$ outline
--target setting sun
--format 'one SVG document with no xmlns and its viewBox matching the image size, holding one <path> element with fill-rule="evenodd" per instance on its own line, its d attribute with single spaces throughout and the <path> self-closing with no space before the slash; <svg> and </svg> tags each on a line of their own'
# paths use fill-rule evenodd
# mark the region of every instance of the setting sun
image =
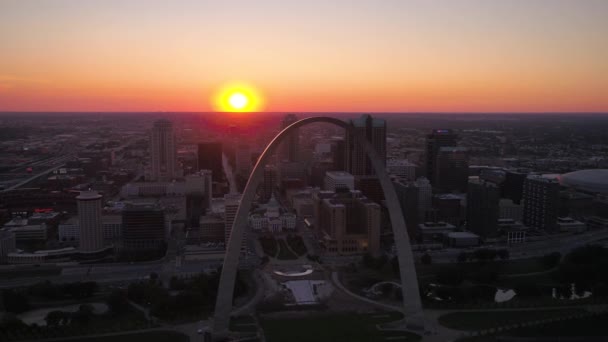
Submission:
<svg viewBox="0 0 608 342">
<path fill-rule="evenodd" d="M 263 103 L 261 95 L 252 86 L 240 83 L 234 83 L 222 87 L 218 92 L 214 100 L 215 104 L 215 108 L 217 111 L 230 112 L 251 112 L 262 111 Z"/>
<path fill-rule="evenodd" d="M 229 102 L 230 106 L 235 109 L 240 110 L 246 107 L 249 101 L 247 97 L 241 93 L 235 93 L 231 95 L 230 94 Z"/>
</svg>

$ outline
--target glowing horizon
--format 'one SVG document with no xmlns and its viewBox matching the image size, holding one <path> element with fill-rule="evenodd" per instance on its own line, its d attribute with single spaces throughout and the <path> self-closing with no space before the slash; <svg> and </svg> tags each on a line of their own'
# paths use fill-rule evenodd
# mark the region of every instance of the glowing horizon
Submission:
<svg viewBox="0 0 608 342">
<path fill-rule="evenodd" d="M 8 0 L 0 2 L 0 39 L 4 46 L 0 58 L 0 111 L 218 111 L 217 94 L 235 78 L 254 86 L 263 97 L 244 95 L 258 105 L 250 110 L 323 112 L 608 112 L 608 20 L 608 1 L 596 0 L 577 1 L 559 0 L 509 1 L 489 0 L 429 1 L 419 0 L 353 1 L 348 4 L 316 0 L 306 2 L 269 0 L 231 2 L 135 0 L 80 1 L 60 0 L 21 1 Z"/>
</svg>

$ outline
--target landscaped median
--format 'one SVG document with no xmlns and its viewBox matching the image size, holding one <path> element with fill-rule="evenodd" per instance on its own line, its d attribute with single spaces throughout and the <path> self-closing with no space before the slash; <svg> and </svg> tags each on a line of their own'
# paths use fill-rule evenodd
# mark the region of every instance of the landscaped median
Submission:
<svg viewBox="0 0 608 342">
<path fill-rule="evenodd" d="M 438 321 L 442 325 L 448 328 L 457 330 L 478 331 L 532 322 L 540 320 L 553 319 L 564 317 L 569 317 L 579 314 L 584 314 L 586 310 L 578 308 L 564 308 L 566 309 L 542 310 L 516 310 L 500 311 L 496 310 L 490 311 L 465 311 L 449 313 L 439 317 Z"/>
<path fill-rule="evenodd" d="M 398 313 L 383 313 L 363 314 L 350 313 L 338 314 L 322 314 L 311 316 L 296 316 L 289 318 L 262 318 L 261 322 L 267 342 L 307 342 L 311 341 L 320 342 L 376 342 L 392 340 L 403 342 L 419 341 L 421 337 L 413 333 L 398 331 L 383 331 L 378 329 L 377 325 L 401 319 L 402 315 Z"/>
</svg>

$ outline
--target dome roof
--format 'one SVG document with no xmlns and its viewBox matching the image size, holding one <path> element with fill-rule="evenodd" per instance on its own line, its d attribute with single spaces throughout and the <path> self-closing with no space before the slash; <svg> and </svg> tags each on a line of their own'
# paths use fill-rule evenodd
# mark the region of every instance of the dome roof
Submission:
<svg viewBox="0 0 608 342">
<path fill-rule="evenodd" d="M 587 192 L 596 193 L 608 194 L 608 169 L 591 169 L 587 170 L 582 170 L 564 174 L 559 177 L 560 185 Z"/>
</svg>

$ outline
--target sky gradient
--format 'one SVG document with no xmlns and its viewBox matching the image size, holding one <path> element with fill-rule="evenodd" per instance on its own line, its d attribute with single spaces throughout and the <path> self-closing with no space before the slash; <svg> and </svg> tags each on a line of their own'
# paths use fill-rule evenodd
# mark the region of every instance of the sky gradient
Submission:
<svg viewBox="0 0 608 342">
<path fill-rule="evenodd" d="M 337 0 L 173 1 L 139 0 L 0 0 L 0 111 L 213 111 L 213 96 L 224 84 L 242 82 L 255 86 L 263 96 L 267 111 L 486 112 L 608 112 L 608 1 L 600 0 L 380 0 Z"/>
</svg>

